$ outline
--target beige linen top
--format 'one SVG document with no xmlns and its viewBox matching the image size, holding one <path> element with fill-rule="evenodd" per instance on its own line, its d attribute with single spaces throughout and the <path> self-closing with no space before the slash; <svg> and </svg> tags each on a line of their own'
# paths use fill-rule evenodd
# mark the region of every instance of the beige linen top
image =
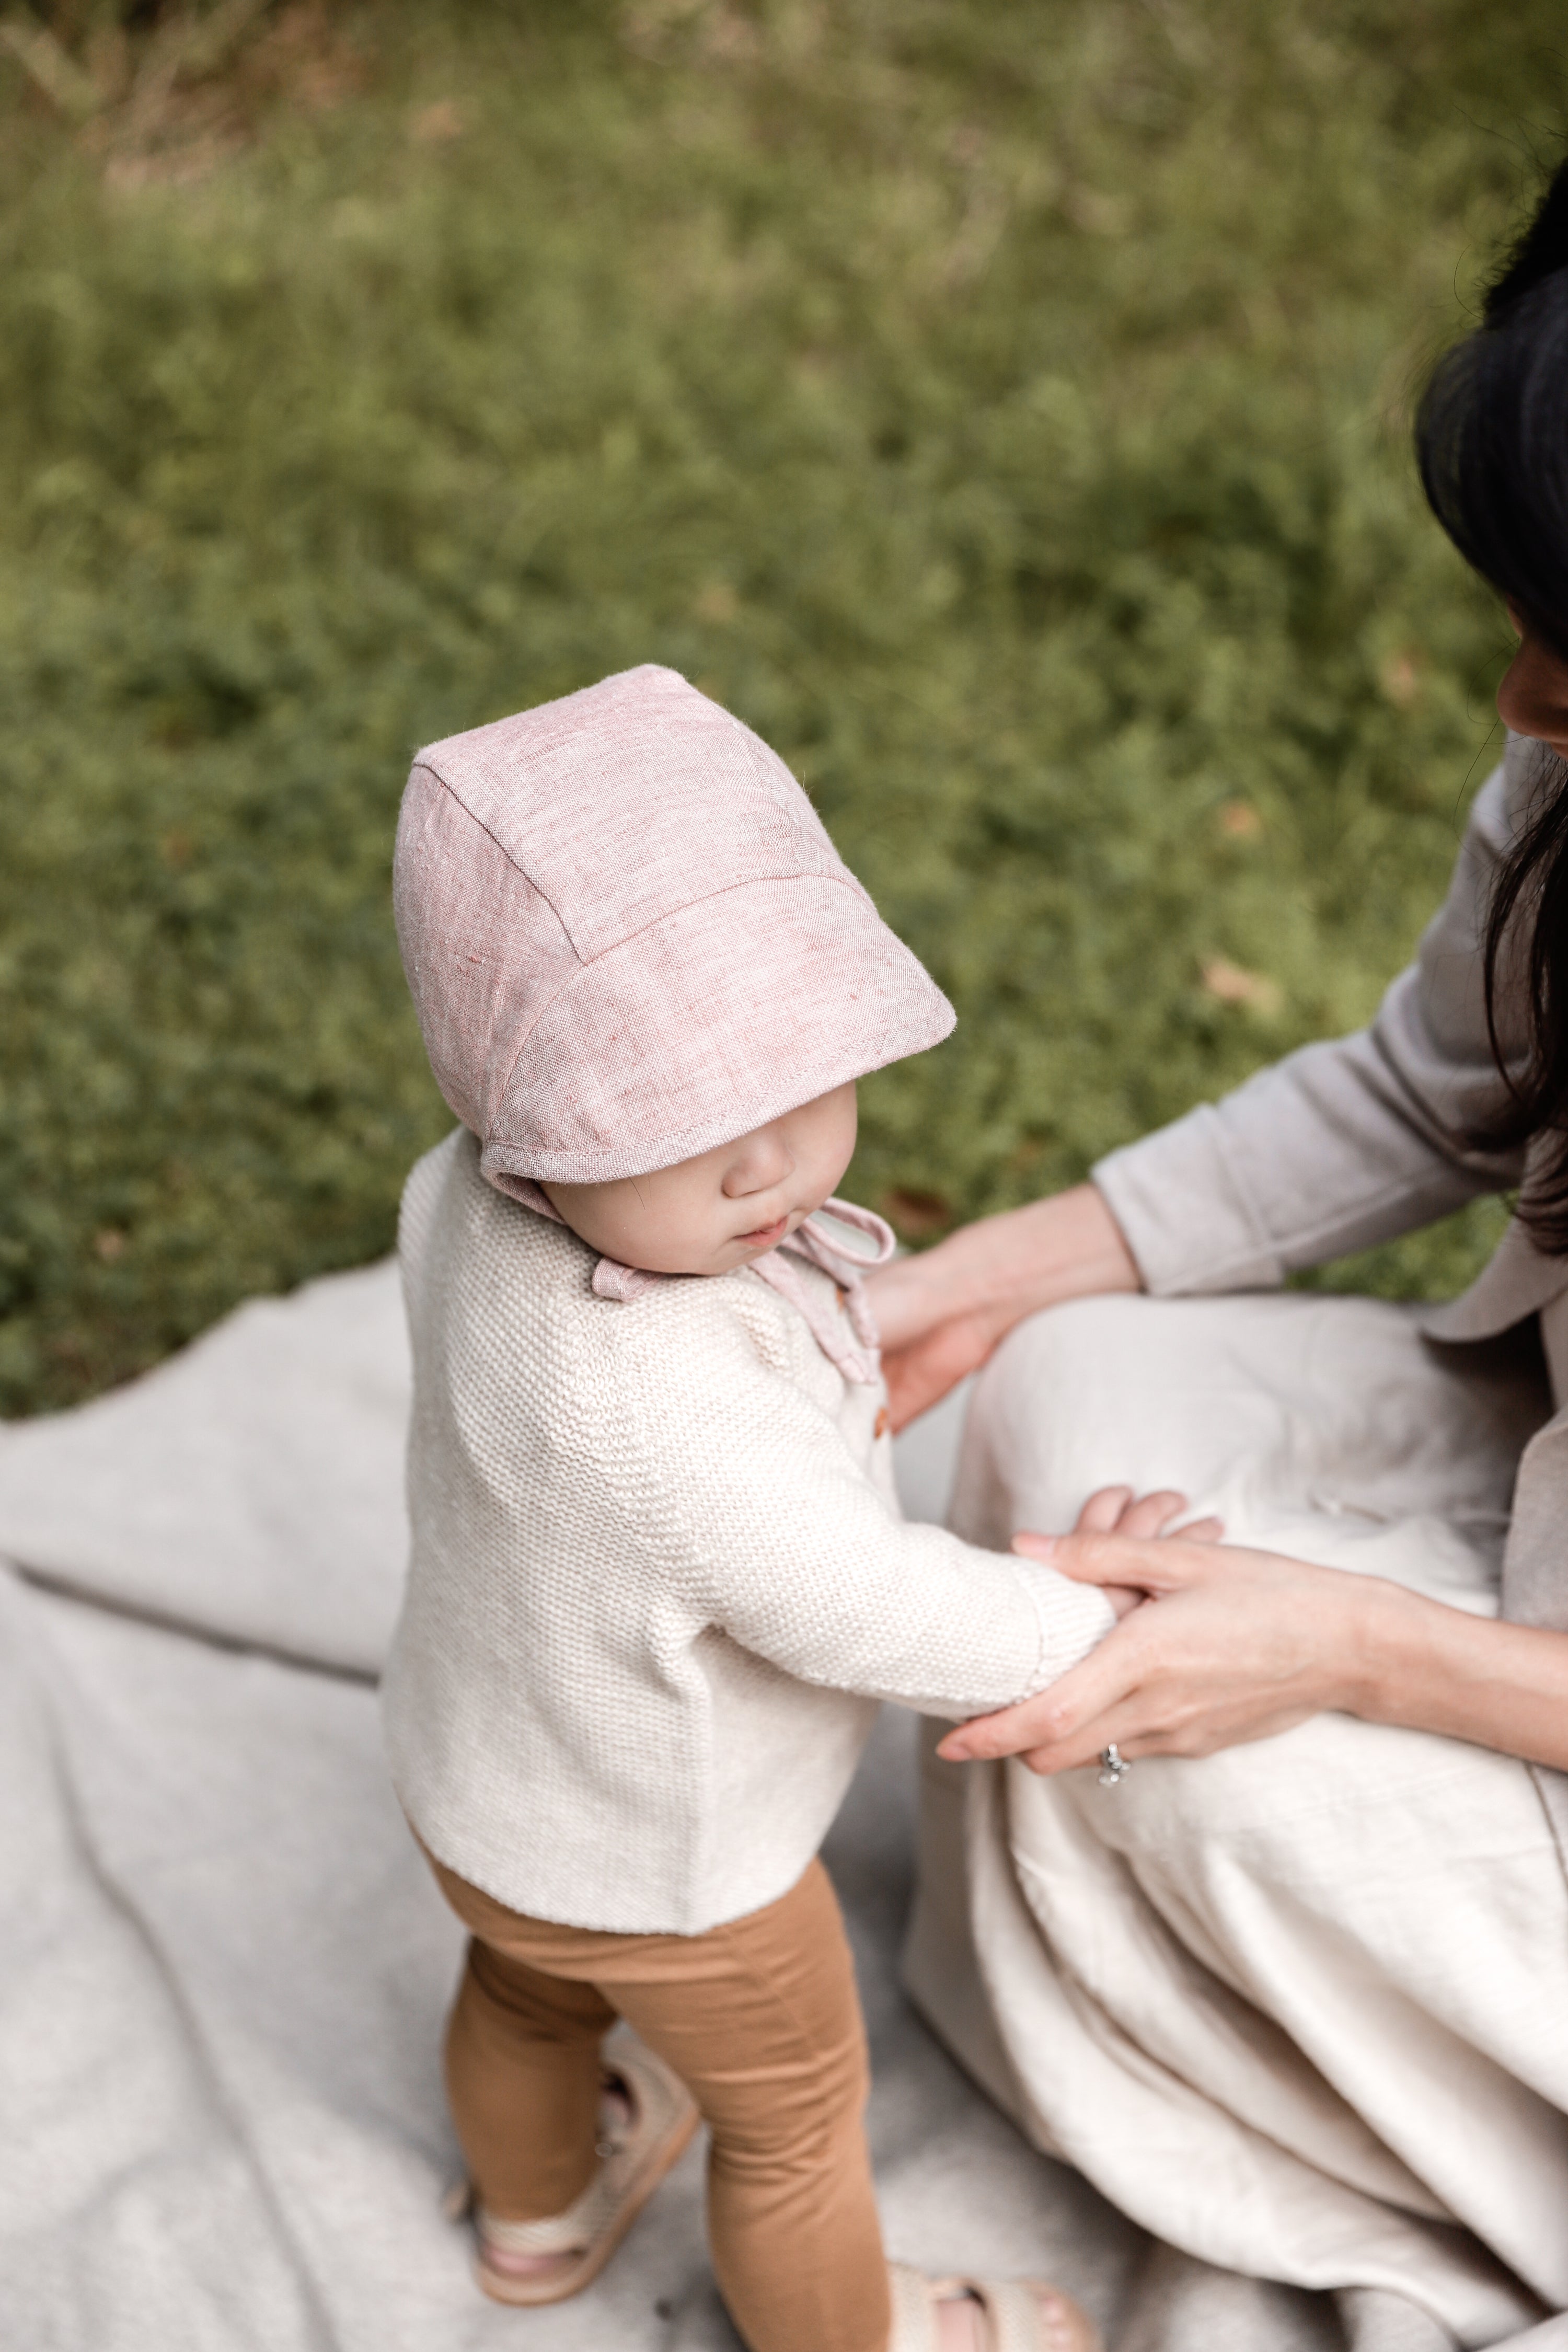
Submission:
<svg viewBox="0 0 1568 2352">
<path fill-rule="evenodd" d="M 1514 1156 L 1477 1152 L 1464 1139 L 1467 1129 L 1501 1105 L 1505 1090 L 1487 1037 L 1482 961 L 1486 914 L 1496 868 L 1551 778 L 1538 743 L 1510 735 L 1502 761 L 1477 793 L 1447 900 L 1426 929 L 1415 961 L 1394 980 L 1367 1030 L 1304 1048 L 1257 1075 L 1233 1094 L 1106 1158 L 1093 1171 L 1152 1294 L 1169 1296 L 1277 1286 L 1287 1275 L 1410 1232 L 1482 1195 L 1526 1185 L 1538 1144 Z M 1421 1326 L 1435 1339 L 1456 1344 L 1490 1339 L 1538 1314 L 1556 1407 L 1522 1454 L 1501 1578 L 1501 1613 L 1516 1622 L 1568 1630 L 1568 1260 L 1542 1254 L 1514 1220 L 1482 1274 L 1461 1298 L 1425 1312 Z M 1568 1858 L 1568 1776 L 1538 1769 L 1537 1780 Z M 1521 1050 L 1521 1027 L 1505 988 L 1500 1008 L 1501 1044 L 1510 1055 Z"/>
<path fill-rule="evenodd" d="M 957 1718 L 1030 1695 L 1086 1654 L 1114 1622 L 1104 1597 L 1045 1568 L 899 1517 L 880 1383 L 846 1381 L 814 1339 L 802 1312 L 750 1272 L 665 1280 L 629 1303 L 594 1293 L 595 1253 L 483 1180 L 476 1139 L 460 1129 L 416 1164 L 405 1190 L 399 1241 L 415 1368 L 408 1477 L 413 1546 L 408 1588 L 383 1690 L 394 1782 L 415 1829 L 439 1860 L 515 1910 L 566 1924 L 613 1931 L 698 1933 L 787 1892 L 813 1857 L 849 1781 L 879 1697 Z M 802 1263 L 801 1276 L 837 1295 L 831 1277 Z"/>
</svg>

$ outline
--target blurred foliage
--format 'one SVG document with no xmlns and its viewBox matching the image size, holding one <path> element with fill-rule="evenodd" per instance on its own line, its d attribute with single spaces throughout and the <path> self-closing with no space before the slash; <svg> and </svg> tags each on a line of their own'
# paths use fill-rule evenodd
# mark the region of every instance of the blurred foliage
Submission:
<svg viewBox="0 0 1568 2352">
<path fill-rule="evenodd" d="M 264 8 L 189 11 L 80 4 L 36 14 L 0 58 L 0 1410 L 58 1405 L 151 1361 L 237 1299 L 384 1250 L 406 1165 L 445 1127 L 406 1003 L 386 907 L 390 840 L 407 757 L 419 743 L 649 658 L 676 665 L 763 731 L 795 766 L 853 865 L 961 1008 L 952 1043 L 865 1085 L 864 1142 L 847 1190 L 892 1205 L 913 1238 L 1075 1179 L 1092 1159 L 1300 1042 L 1364 1020 L 1443 887 L 1468 795 L 1492 759 L 1503 625 L 1421 512 L 1405 449 L 1409 391 L 1535 186 L 1563 113 L 1559 1 L 1272 0 L 586 0 Z M 1497 1226 L 1491 1204 L 1351 1271 L 1391 1292 L 1453 1286 Z M 28 25 L 80 79 L 64 103 Z"/>
</svg>

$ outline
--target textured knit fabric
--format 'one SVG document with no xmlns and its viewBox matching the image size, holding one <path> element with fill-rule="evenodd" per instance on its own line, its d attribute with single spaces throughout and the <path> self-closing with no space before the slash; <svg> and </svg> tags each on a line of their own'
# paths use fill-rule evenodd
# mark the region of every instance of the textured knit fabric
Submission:
<svg viewBox="0 0 1568 2352">
<path fill-rule="evenodd" d="M 452 1110 L 484 1143 L 484 1173 L 503 1189 L 516 1177 L 592 1182 L 652 1171 L 740 1137 L 858 1076 L 932 1045 L 952 1030 L 953 1011 L 916 959 L 883 924 L 784 762 L 749 730 L 673 672 L 647 665 L 563 699 L 439 742 L 418 754 L 405 797 L 395 858 L 394 899 L 404 960 L 434 1073 Z"/>
<path fill-rule="evenodd" d="M 750 1271 L 667 1281 L 629 1304 L 596 1297 L 587 1246 L 487 1184 L 475 1139 L 460 1131 L 417 1164 L 405 1192 L 401 1242 L 416 1375 L 409 1461 L 412 1571 L 384 1688 L 389 1748 L 397 1790 L 418 1833 L 439 1861 L 515 1911 L 566 1924 L 623 1932 L 695 1933 L 772 1902 L 801 1876 L 833 1817 L 882 1696 L 955 1717 L 1005 1704 L 1040 1687 L 1087 1652 L 1113 1622 L 1103 1596 L 1038 1566 L 899 1519 L 879 1384 L 848 1382 L 825 1357 L 801 1315 Z M 833 1286 L 803 1262 L 801 1278 Z"/>
</svg>

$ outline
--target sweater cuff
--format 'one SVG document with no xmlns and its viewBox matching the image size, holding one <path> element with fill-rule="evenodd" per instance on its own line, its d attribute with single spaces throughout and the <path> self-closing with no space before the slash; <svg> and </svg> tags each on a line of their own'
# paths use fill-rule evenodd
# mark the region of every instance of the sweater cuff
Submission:
<svg viewBox="0 0 1568 2352">
<path fill-rule="evenodd" d="M 1278 1287 L 1286 1272 L 1262 1218 L 1240 1182 L 1218 1114 L 1205 1104 L 1143 1139 L 1113 1152 L 1095 1165 L 1090 1174 L 1122 1233 L 1148 1293 L 1155 1297 Z"/>
<path fill-rule="evenodd" d="M 1028 1697 L 1053 1683 L 1088 1654 L 1116 1626 L 1116 1614 L 1104 1592 L 1096 1586 L 1078 1582 L 1047 1565 L 1017 1554 L 1008 1554 L 1009 1563 L 1024 1586 L 1034 1607 L 1039 1628 L 1039 1652 L 1035 1672 L 1019 1698 Z"/>
</svg>

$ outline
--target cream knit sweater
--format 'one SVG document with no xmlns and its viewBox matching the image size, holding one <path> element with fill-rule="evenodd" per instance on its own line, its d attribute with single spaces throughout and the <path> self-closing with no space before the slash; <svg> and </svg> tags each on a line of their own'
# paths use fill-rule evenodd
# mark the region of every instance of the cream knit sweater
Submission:
<svg viewBox="0 0 1568 2352">
<path fill-rule="evenodd" d="M 417 1164 L 405 1189 L 400 1242 L 416 1376 L 408 1469 L 413 1541 L 409 1584 L 384 1688 L 386 1732 L 395 1787 L 416 1830 L 439 1860 L 513 1909 L 563 1923 L 611 1931 L 698 1933 L 787 1892 L 816 1852 L 850 1778 L 880 1696 L 957 1718 L 1030 1695 L 1087 1653 L 1113 1622 L 1104 1596 L 1037 1565 L 899 1518 L 888 1438 L 877 1435 L 882 1385 L 847 1382 L 815 1341 L 801 1312 L 750 1273 L 667 1280 L 630 1304 L 593 1293 L 594 1255 L 573 1234 L 502 1195 L 481 1178 L 475 1138 L 460 1129 Z"/>
</svg>

